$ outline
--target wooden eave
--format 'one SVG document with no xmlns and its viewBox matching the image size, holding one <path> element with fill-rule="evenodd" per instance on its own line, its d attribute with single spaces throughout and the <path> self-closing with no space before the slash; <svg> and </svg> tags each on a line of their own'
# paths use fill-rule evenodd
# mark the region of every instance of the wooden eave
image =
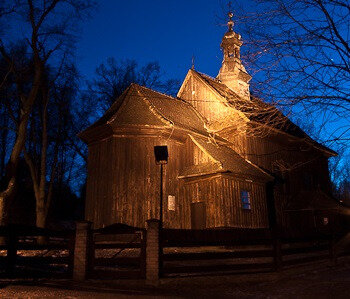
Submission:
<svg viewBox="0 0 350 299">
<path fill-rule="evenodd" d="M 94 141 L 96 140 L 100 140 L 108 137 L 112 135 L 113 131 L 112 127 L 108 124 L 104 124 L 99 126 L 94 127 L 92 126 L 81 132 L 77 134 L 78 137 L 86 143 L 89 144 Z"/>
<path fill-rule="evenodd" d="M 193 182 L 205 180 L 210 179 L 217 177 L 221 177 L 222 178 L 226 177 L 252 183 L 253 184 L 264 184 L 272 180 L 256 176 L 249 175 L 245 175 L 238 173 L 231 172 L 223 169 L 223 170 L 204 173 L 193 175 L 182 176 L 178 176 L 178 179 L 184 180 L 184 183 L 193 183 Z"/>
<path fill-rule="evenodd" d="M 314 148 L 321 151 L 327 153 L 330 157 L 339 155 L 334 151 L 322 145 L 315 141 L 310 137 L 306 137 L 304 138 L 295 136 L 291 134 L 281 130 L 265 124 L 254 121 L 250 121 L 249 123 L 251 124 L 255 124 L 259 126 L 263 126 L 268 128 L 268 130 L 271 130 L 280 135 L 282 135 L 286 136 L 296 142 L 305 142 L 307 143 Z"/>
<path fill-rule="evenodd" d="M 216 158 L 205 148 L 195 138 L 189 134 L 190 137 L 193 143 L 211 159 L 215 163 L 221 164 L 222 171 L 221 170 L 218 172 L 228 172 L 234 174 L 235 176 L 239 176 L 247 178 L 256 178 L 254 179 L 261 178 L 258 180 L 267 182 L 274 180 L 274 177 L 253 163 L 246 159 L 242 157 L 231 148 L 227 147 L 226 151 L 227 150 L 231 152 L 231 158 L 238 159 L 235 165 L 239 165 L 240 162 L 242 165 L 246 165 L 246 167 L 250 168 L 250 172 L 246 176 L 245 174 L 234 171 L 228 167 L 224 166 L 223 161 L 221 161 Z M 221 146 L 225 147 L 225 145 L 220 145 L 217 149 L 221 155 L 228 157 L 221 148 Z M 258 175 L 251 173 L 253 168 Z"/>
<path fill-rule="evenodd" d="M 181 143 L 184 143 L 188 137 L 189 134 L 194 135 L 193 136 L 209 138 L 209 134 L 205 134 L 189 129 L 175 125 L 170 127 L 166 126 L 140 125 L 131 125 L 116 126 L 114 127 L 110 124 L 106 124 L 99 126 L 88 129 L 78 134 L 78 137 L 82 139 L 85 143 L 89 144 L 103 140 L 110 137 L 123 138 L 136 138 L 149 137 L 171 139 Z M 216 135 L 215 139 L 218 143 L 227 145 L 230 144 L 228 141 Z"/>
</svg>

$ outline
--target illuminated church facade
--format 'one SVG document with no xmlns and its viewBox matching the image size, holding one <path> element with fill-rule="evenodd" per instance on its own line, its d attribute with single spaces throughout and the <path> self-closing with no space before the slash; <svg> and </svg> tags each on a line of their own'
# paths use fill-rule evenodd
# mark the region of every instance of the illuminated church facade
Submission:
<svg viewBox="0 0 350 299">
<path fill-rule="evenodd" d="M 227 30 L 222 40 L 223 62 L 216 79 L 192 69 L 188 71 L 176 98 L 134 84 L 130 85 L 98 121 L 78 135 L 88 146 L 88 175 L 86 197 L 86 219 L 93 222 L 95 227 L 102 227 L 117 223 L 122 223 L 143 228 L 147 219 L 160 217 L 160 183 L 159 166 L 155 162 L 153 146 L 164 145 L 168 146 L 169 160 L 164 168 L 163 197 L 163 215 L 164 227 L 195 229 L 222 227 L 262 228 L 278 225 L 287 228 L 298 224 L 301 228 L 316 226 L 336 208 L 330 197 L 330 183 L 328 169 L 328 158 L 337 154 L 313 140 L 304 132 L 274 107 L 251 95 L 249 85 L 251 78 L 242 63 L 240 53 L 242 42 L 241 36 L 233 31 L 233 23 L 231 14 Z"/>
</svg>

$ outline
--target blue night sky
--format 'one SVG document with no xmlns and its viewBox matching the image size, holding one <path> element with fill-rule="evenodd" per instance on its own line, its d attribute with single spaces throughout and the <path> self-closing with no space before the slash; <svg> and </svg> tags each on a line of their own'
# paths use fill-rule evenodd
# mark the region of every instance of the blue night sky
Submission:
<svg viewBox="0 0 350 299">
<path fill-rule="evenodd" d="M 228 9 L 227 0 L 207 0 L 203 1 L 197 0 L 127 0 L 100 0 L 98 10 L 92 13 L 92 18 L 83 24 L 80 38 L 77 44 L 77 64 L 81 74 L 87 79 L 91 79 L 97 66 L 106 61 L 107 57 L 113 57 L 117 60 L 134 59 L 141 66 L 153 61 L 158 61 L 163 73 L 163 80 L 173 78 L 182 81 L 191 65 L 192 56 L 195 55 L 195 69 L 211 76 L 216 77 L 222 62 L 222 53 L 220 49 L 221 40 L 227 29 L 226 25 Z M 245 14 L 257 10 L 252 0 L 233 1 L 232 10 L 236 15 Z M 322 133 L 326 141 L 339 123 L 333 124 L 328 124 Z M 242 34 L 239 23 L 234 16 L 235 25 L 233 30 Z M 245 50 L 244 44 L 242 50 L 243 54 Z M 243 43 L 245 37 L 242 33 Z"/>
<path fill-rule="evenodd" d="M 182 80 L 191 66 L 192 55 L 194 55 L 196 69 L 212 76 L 216 76 L 221 64 L 222 56 L 220 49 L 220 44 L 222 37 L 226 30 L 224 13 L 228 10 L 226 1 L 220 0 L 201 1 L 197 0 L 171 0 L 167 1 L 161 0 L 153 0 L 149 1 L 133 0 L 124 1 L 118 0 L 101 0 L 99 4 L 99 10 L 93 14 L 91 20 L 84 24 L 81 38 L 78 43 L 77 54 L 77 62 L 80 70 L 86 78 L 91 78 L 96 67 L 110 56 L 118 59 L 135 59 L 141 66 L 151 61 L 158 61 L 164 74 L 164 78 L 174 78 Z M 239 26 L 235 26 L 235 30 L 239 33 Z"/>
</svg>

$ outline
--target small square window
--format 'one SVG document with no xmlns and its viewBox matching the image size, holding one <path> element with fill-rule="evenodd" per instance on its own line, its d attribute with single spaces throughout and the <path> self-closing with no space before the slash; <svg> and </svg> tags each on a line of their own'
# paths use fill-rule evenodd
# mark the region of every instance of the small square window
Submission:
<svg viewBox="0 0 350 299">
<path fill-rule="evenodd" d="M 250 193 L 251 192 L 244 190 L 242 191 L 241 192 L 241 196 L 242 208 L 248 210 L 252 209 L 251 208 Z"/>
</svg>

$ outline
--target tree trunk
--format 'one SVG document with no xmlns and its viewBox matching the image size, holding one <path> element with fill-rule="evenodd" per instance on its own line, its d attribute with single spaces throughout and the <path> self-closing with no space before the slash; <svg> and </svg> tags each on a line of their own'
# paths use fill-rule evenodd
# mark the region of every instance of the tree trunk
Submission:
<svg viewBox="0 0 350 299">
<path fill-rule="evenodd" d="M 2 215 L 2 217 L 0 219 L 0 226 L 1 226 L 5 225 L 6 221 L 5 220 L 5 202 L 6 200 L 4 196 L 0 196 L 0 215 Z"/>
<path fill-rule="evenodd" d="M 2 208 L 0 211 L 0 221 L 5 223 L 6 219 L 7 208 L 10 204 L 10 201 L 13 196 L 16 185 L 17 168 L 22 151 L 25 143 L 27 130 L 27 125 L 30 114 L 32 110 L 33 105 L 38 93 L 39 88 L 39 84 L 41 80 L 42 76 L 42 67 L 41 62 L 37 62 L 37 68 L 34 79 L 32 88 L 28 97 L 22 99 L 23 106 L 21 107 L 20 120 L 18 126 L 16 139 L 13 147 L 11 153 L 9 161 L 6 168 L 5 178 L 8 178 L 7 182 L 7 186 L 5 190 L 0 193 L 0 199 L 2 202 Z"/>
<path fill-rule="evenodd" d="M 2 122 L 1 124 L 2 128 L 0 140 L 1 147 L 0 152 L 0 181 L 5 172 L 5 165 L 7 148 L 8 130 L 7 128 L 9 124 L 8 125 L 9 120 L 8 116 L 2 111 L 1 114 Z"/>
<path fill-rule="evenodd" d="M 8 186 L 10 186 L 5 191 L 0 193 L 0 226 L 4 226 L 8 224 L 8 206 L 11 199 L 14 195 L 15 191 L 15 184 L 14 179 L 9 182 Z M 0 236 L 0 245 L 2 245 L 6 244 L 6 237 L 2 236 Z"/>
<path fill-rule="evenodd" d="M 40 228 L 45 228 L 46 226 L 46 221 L 47 215 L 45 207 L 45 198 L 43 197 L 41 197 L 37 199 L 36 204 L 36 226 Z M 38 244 L 45 244 L 47 240 L 47 237 L 45 236 L 38 236 Z"/>
</svg>

